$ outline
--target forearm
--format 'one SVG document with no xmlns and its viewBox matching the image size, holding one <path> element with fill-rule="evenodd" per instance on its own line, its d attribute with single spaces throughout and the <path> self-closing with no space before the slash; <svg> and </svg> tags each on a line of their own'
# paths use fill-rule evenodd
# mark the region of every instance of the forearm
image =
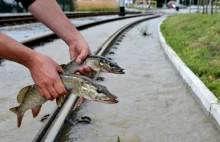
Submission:
<svg viewBox="0 0 220 142">
<path fill-rule="evenodd" d="M 62 11 L 59 6 L 55 0 L 36 0 L 35 2 L 28 7 L 28 9 L 34 16 L 36 18 L 47 26 L 62 39 L 69 45 L 70 45 L 72 41 L 80 40 L 84 40 L 80 33 L 78 31 L 71 23 L 69 20 Z"/>
<path fill-rule="evenodd" d="M 33 59 L 37 53 L 34 51 L 28 48 L 7 36 L 1 33 L 0 34 L 0 57 L 6 59 L 13 61 L 14 61 L 23 65 L 27 67 L 30 67 Z"/>
</svg>

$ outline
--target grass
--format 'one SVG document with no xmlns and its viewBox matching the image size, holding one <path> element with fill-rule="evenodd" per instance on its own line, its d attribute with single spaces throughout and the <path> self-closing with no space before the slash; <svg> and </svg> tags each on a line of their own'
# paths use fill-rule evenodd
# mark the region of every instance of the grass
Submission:
<svg viewBox="0 0 220 142">
<path fill-rule="evenodd" d="M 161 27 L 162 32 L 167 42 L 175 51 L 186 64 L 203 82 L 216 96 L 220 100 L 220 14 L 209 15 L 197 14 L 179 14 L 170 17 L 164 21 Z"/>
<path fill-rule="evenodd" d="M 76 5 L 76 9 L 74 10 L 79 11 L 105 11 L 109 12 L 114 11 L 119 11 L 119 7 L 117 5 L 116 1 L 76 1 L 75 4 Z"/>
</svg>

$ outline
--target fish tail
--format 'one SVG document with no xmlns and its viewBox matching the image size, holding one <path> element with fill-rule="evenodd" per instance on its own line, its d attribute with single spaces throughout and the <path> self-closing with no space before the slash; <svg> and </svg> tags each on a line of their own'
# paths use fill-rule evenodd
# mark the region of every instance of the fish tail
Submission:
<svg viewBox="0 0 220 142">
<path fill-rule="evenodd" d="M 22 119 L 24 115 L 24 113 L 20 113 L 18 112 L 19 106 L 18 107 L 10 108 L 10 111 L 15 112 L 13 113 L 17 114 L 17 127 L 19 128 L 21 125 Z"/>
</svg>

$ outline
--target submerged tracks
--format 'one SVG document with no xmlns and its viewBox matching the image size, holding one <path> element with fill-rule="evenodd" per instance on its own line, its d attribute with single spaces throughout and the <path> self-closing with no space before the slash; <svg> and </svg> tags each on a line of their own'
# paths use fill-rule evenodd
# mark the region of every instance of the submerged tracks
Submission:
<svg viewBox="0 0 220 142">
<path fill-rule="evenodd" d="M 44 141 L 48 142 L 53 141 L 55 140 L 57 135 L 61 129 L 66 119 L 75 105 L 75 103 L 77 100 L 79 98 L 73 95 L 69 95 L 62 107 L 60 108 L 56 108 L 48 120 L 43 127 L 39 132 L 33 141 L 34 142 Z M 156 16 L 150 16 L 134 22 L 127 25 L 120 29 L 111 36 L 99 49 L 95 54 L 101 56 L 105 56 L 105 54 L 107 54 L 114 43 L 116 42 L 117 38 L 123 38 L 122 32 L 123 33 L 124 32 L 133 26 L 147 20 L 150 20 L 161 16 L 157 15 L 154 15 Z"/>
</svg>

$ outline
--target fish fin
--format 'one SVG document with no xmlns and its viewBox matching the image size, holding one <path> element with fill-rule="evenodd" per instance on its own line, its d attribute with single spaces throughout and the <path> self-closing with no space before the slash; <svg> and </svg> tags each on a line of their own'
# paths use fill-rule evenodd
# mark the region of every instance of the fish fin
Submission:
<svg viewBox="0 0 220 142">
<path fill-rule="evenodd" d="M 58 107 L 61 107 L 64 101 L 65 101 L 64 97 L 60 97 L 56 98 L 56 103 Z"/>
<path fill-rule="evenodd" d="M 88 77 L 91 78 L 95 78 L 95 77 L 97 73 L 96 71 L 92 71 L 92 73 L 91 71 Z"/>
<path fill-rule="evenodd" d="M 79 97 L 79 98 L 76 103 L 73 109 L 74 110 L 82 104 L 85 99 L 83 97 Z"/>
<path fill-rule="evenodd" d="M 22 119 L 24 115 L 25 114 L 20 114 L 22 115 L 17 115 L 17 127 L 19 128 L 21 125 Z"/>
<path fill-rule="evenodd" d="M 17 110 L 19 106 L 18 107 L 10 108 L 9 110 L 16 114 L 18 113 Z"/>
<path fill-rule="evenodd" d="M 27 86 L 23 88 L 19 91 L 19 93 L 17 97 L 17 101 L 18 103 L 22 103 L 23 99 L 24 99 L 26 94 L 30 89 L 32 86 L 32 85 L 28 86 Z"/>
<path fill-rule="evenodd" d="M 92 80 L 95 81 L 96 81 L 96 80 L 99 76 L 100 72 L 95 72 L 94 77 Z"/>
<path fill-rule="evenodd" d="M 41 105 L 37 107 L 31 109 L 32 111 L 33 118 L 35 118 L 39 113 L 41 109 Z"/>
<path fill-rule="evenodd" d="M 18 107 L 10 108 L 10 111 L 15 112 L 13 113 L 17 114 L 17 127 L 19 128 L 21 125 L 22 119 L 24 115 L 24 113 L 18 113 L 18 111 L 19 105 Z"/>
<path fill-rule="evenodd" d="M 60 67 L 63 68 L 64 68 L 65 64 L 61 64 Z"/>
</svg>

